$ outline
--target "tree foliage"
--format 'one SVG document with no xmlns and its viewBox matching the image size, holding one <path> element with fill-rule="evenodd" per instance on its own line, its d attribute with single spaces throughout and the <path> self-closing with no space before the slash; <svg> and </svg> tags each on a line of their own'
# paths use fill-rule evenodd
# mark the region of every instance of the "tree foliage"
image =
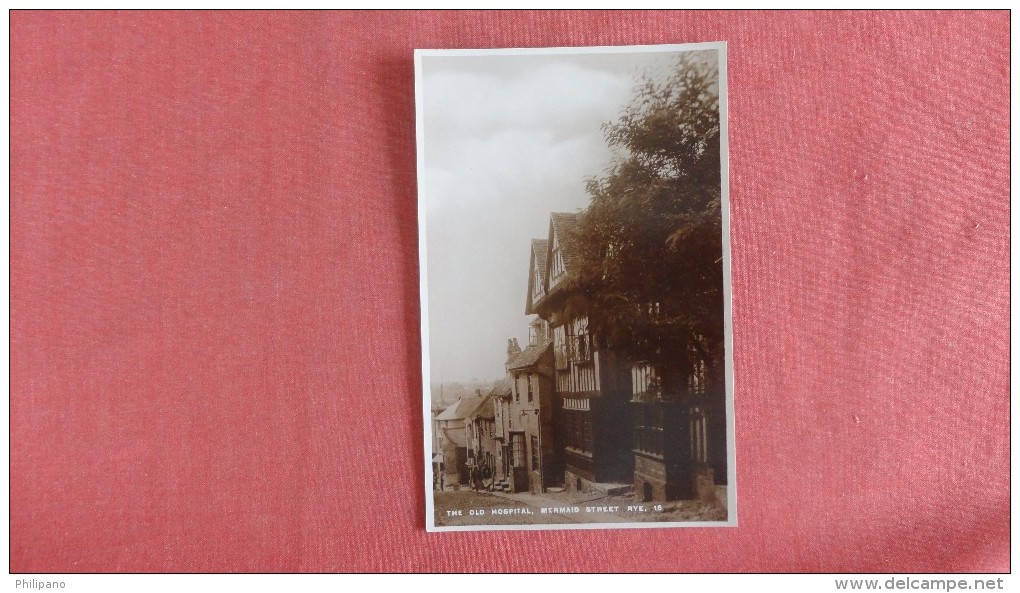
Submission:
<svg viewBox="0 0 1020 593">
<path fill-rule="evenodd" d="M 676 371 L 676 377 L 686 377 L 698 356 L 710 364 L 721 355 L 723 335 L 720 124 L 719 119 L 718 67 L 713 54 L 684 54 L 666 79 L 644 78 L 636 88 L 635 97 L 618 121 L 603 126 L 606 139 L 621 155 L 604 177 L 586 182 L 592 203 L 571 237 L 580 261 L 570 278 L 577 296 L 570 306 L 588 314 L 591 331 L 597 340 L 638 360 L 645 359 Z M 663 390 L 677 387 L 664 384 Z"/>
</svg>

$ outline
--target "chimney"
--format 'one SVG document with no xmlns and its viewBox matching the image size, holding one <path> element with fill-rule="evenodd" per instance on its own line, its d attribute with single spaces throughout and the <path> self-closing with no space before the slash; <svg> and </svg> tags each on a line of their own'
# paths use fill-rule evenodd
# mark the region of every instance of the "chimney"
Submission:
<svg viewBox="0 0 1020 593">
<path fill-rule="evenodd" d="M 508 374 L 511 362 L 515 355 L 521 352 L 521 350 L 518 344 L 516 339 L 508 339 L 507 352 L 507 358 L 504 367 L 504 369 Z"/>
</svg>

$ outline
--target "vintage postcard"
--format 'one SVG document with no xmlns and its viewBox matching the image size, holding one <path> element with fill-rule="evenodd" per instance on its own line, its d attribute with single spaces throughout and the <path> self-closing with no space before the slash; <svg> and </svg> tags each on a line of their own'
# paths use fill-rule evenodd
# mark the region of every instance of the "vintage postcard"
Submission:
<svg viewBox="0 0 1020 593">
<path fill-rule="evenodd" d="M 729 269 L 726 62 L 723 42 L 688 45 L 496 50 L 418 50 L 415 55 L 416 78 L 426 497 L 426 520 L 429 531 L 457 530 L 736 526 L 736 511 Z"/>
</svg>

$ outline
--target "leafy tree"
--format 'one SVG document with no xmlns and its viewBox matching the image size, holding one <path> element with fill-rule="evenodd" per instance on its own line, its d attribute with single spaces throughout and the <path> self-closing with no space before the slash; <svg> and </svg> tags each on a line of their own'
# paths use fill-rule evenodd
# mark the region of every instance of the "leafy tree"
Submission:
<svg viewBox="0 0 1020 593">
<path fill-rule="evenodd" d="M 569 279 L 576 295 L 569 307 L 589 315 L 590 329 L 597 340 L 638 360 L 648 360 L 667 371 L 661 377 L 661 391 L 669 396 L 680 393 L 698 359 L 721 370 L 723 334 L 721 192 L 718 68 L 714 51 L 683 55 L 665 80 L 645 77 L 636 88 L 634 99 L 617 122 L 602 125 L 607 142 L 621 155 L 604 177 L 586 182 L 592 203 L 568 240 L 572 243 L 579 260 Z"/>
</svg>

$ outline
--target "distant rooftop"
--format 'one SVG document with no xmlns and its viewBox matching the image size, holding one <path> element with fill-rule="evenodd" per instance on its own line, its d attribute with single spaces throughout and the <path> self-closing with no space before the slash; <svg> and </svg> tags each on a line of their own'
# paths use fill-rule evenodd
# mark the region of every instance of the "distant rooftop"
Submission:
<svg viewBox="0 0 1020 593">
<path fill-rule="evenodd" d="M 515 356 L 512 361 L 508 364 L 508 368 L 512 370 L 525 368 L 533 366 L 537 363 L 543 354 L 551 348 L 553 342 L 546 340 L 538 344 L 528 346 L 520 353 Z"/>
<path fill-rule="evenodd" d="M 460 420 L 469 418 L 473 416 L 475 412 L 489 400 L 489 395 L 461 398 L 456 402 L 448 407 L 436 417 L 436 420 Z"/>
</svg>

